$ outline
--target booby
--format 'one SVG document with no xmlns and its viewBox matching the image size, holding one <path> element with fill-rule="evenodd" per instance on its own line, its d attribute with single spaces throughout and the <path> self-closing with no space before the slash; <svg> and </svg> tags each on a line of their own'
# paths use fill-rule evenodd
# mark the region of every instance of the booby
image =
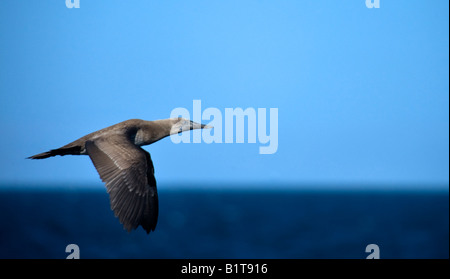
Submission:
<svg viewBox="0 0 450 279">
<path fill-rule="evenodd" d="M 212 128 L 211 126 L 198 123 L 180 117 L 167 119 L 151 121 L 136 119 L 127 120 L 86 135 L 62 147 L 28 157 L 28 159 L 42 159 L 58 155 L 88 155 L 93 163 L 102 180 L 105 184 L 110 197 L 111 208 L 125 229 L 129 232 L 141 225 L 147 233 L 155 230 L 158 216 L 158 200 L 154 168 L 150 154 L 140 147 L 154 143 L 170 135 L 195 129 Z"/>
</svg>

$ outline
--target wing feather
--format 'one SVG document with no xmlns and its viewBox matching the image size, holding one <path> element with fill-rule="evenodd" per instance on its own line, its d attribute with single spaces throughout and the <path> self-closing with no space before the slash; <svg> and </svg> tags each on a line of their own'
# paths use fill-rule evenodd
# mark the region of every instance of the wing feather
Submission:
<svg viewBox="0 0 450 279">
<path fill-rule="evenodd" d="M 134 144 L 125 137 L 117 135 L 105 139 L 99 138 L 94 141 L 90 141 L 86 142 L 86 150 L 106 187 L 110 197 L 111 209 L 127 231 L 135 230 L 140 224 L 148 233 L 156 228 L 158 212 L 158 199 L 157 195 L 153 164 L 149 153 Z"/>
</svg>

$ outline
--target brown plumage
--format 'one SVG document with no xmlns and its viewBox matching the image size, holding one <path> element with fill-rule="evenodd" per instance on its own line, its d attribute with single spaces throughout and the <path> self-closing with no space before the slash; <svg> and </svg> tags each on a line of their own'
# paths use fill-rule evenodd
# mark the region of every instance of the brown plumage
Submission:
<svg viewBox="0 0 450 279">
<path fill-rule="evenodd" d="M 135 230 L 140 224 L 148 233 L 155 230 L 158 216 L 158 198 L 153 164 L 149 153 L 139 146 L 150 144 L 170 135 L 195 129 L 212 128 L 209 126 L 197 123 L 181 118 L 173 118 L 161 120 L 148 121 L 133 119 L 122 122 L 89 134 L 60 148 L 45 152 L 29 157 L 29 159 L 42 159 L 58 155 L 88 155 L 92 161 L 106 187 L 110 197 L 111 208 L 127 231 Z"/>
</svg>

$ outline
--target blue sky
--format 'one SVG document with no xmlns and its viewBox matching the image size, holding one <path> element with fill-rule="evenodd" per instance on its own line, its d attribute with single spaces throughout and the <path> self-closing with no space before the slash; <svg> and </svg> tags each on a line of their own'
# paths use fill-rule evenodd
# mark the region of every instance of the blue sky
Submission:
<svg viewBox="0 0 450 279">
<path fill-rule="evenodd" d="M 168 118 L 175 107 L 184 107 L 192 111 L 193 100 L 201 100 L 203 108 L 214 107 L 224 112 L 226 108 L 278 108 L 278 151 L 271 155 L 259 155 L 259 143 L 213 144 L 173 144 L 168 138 L 144 148 L 152 154 L 158 182 L 203 183 L 217 186 L 221 183 L 324 184 L 341 184 L 438 185 L 449 187 L 449 1 L 382 0 L 380 9 L 367 9 L 364 0 L 266 1 L 129 1 L 80 0 L 80 9 L 67 9 L 64 0 L 19 1 L 4 0 L 0 2 L 0 122 L 2 154 L 0 161 L 0 183 L 87 183 L 98 185 L 101 181 L 87 156 L 56 157 L 40 161 L 24 160 L 28 156 L 62 146 L 86 134 L 127 119 L 138 118 L 149 120 Z"/>
</svg>

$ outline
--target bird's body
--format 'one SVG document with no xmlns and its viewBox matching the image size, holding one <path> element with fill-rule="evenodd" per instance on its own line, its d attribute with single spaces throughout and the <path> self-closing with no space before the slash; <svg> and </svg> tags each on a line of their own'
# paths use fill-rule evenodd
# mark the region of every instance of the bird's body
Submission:
<svg viewBox="0 0 450 279">
<path fill-rule="evenodd" d="M 92 161 L 106 187 L 110 197 L 111 208 L 126 230 L 130 231 L 141 225 L 148 233 L 155 229 L 158 216 L 158 199 L 153 164 L 149 153 L 140 147 L 150 144 L 170 135 L 194 129 L 210 128 L 209 126 L 197 123 L 181 118 L 173 118 L 164 120 L 148 121 L 137 119 L 127 120 L 89 134 L 78 139 L 60 148 L 45 152 L 29 157 L 31 159 L 42 159 L 58 155 L 88 155 Z"/>
</svg>

